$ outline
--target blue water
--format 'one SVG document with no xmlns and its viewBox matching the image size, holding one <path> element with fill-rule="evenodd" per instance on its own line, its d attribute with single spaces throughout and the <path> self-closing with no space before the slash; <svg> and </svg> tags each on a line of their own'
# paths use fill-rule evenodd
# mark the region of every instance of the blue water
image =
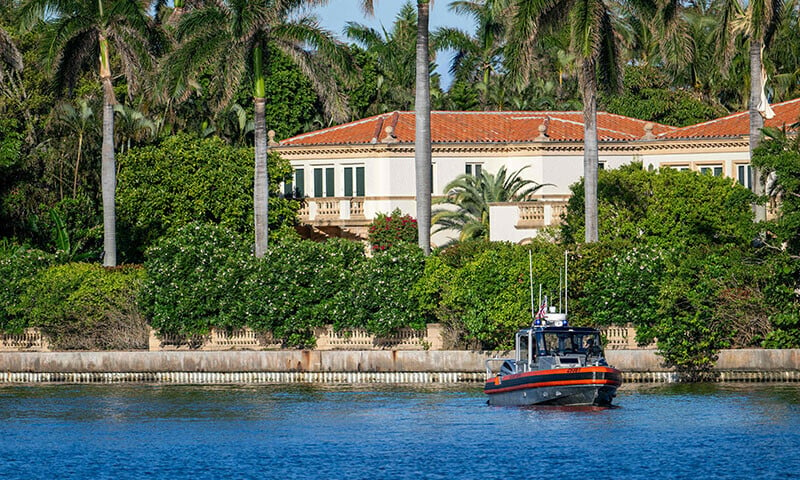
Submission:
<svg viewBox="0 0 800 480">
<path fill-rule="evenodd" d="M 102 385 L 0 386 L 0 479 L 64 478 L 279 479 L 463 478 L 468 479 L 629 479 L 800 478 L 800 385 L 792 384 L 691 385 L 623 386 L 616 401 L 618 409 L 489 407 L 476 386 L 430 389 L 410 387 L 319 388 L 275 386 L 226 386 L 222 387 Z"/>
</svg>

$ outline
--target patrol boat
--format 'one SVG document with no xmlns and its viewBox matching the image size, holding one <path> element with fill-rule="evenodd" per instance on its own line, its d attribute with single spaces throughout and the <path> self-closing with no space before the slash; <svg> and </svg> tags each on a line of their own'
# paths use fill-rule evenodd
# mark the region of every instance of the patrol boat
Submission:
<svg viewBox="0 0 800 480">
<path fill-rule="evenodd" d="M 531 327 L 519 330 L 515 336 L 515 358 L 493 358 L 486 361 L 487 380 L 484 389 L 490 405 L 550 405 L 573 406 L 589 405 L 610 406 L 622 381 L 622 372 L 608 365 L 602 349 L 600 332 L 594 328 L 570 326 L 567 319 L 566 258 L 565 253 L 564 284 L 564 313 L 556 313 L 553 308 L 548 312 L 547 297 L 534 318 Z M 494 374 L 492 364 L 501 362 L 499 373 Z"/>
<path fill-rule="evenodd" d="M 514 359 L 490 359 L 486 361 L 488 379 L 485 384 L 484 393 L 489 394 L 489 405 L 557 405 L 566 406 L 589 405 L 610 406 L 622 381 L 620 371 L 608 365 L 604 357 L 600 341 L 600 332 L 593 328 L 569 326 L 565 314 L 546 314 L 543 318 L 535 320 L 532 327 L 519 330 L 515 336 L 516 354 Z M 493 375 L 491 367 L 492 362 L 502 362 L 499 373 Z"/>
</svg>

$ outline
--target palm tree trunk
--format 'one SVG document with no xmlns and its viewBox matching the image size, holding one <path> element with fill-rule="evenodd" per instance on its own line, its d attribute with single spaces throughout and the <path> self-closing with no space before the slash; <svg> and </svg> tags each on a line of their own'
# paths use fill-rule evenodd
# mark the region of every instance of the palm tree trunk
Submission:
<svg viewBox="0 0 800 480">
<path fill-rule="evenodd" d="M 257 258 L 263 258 L 266 252 L 268 243 L 268 180 L 267 159 L 268 155 L 267 148 L 265 120 L 265 98 L 254 98 L 255 106 L 254 112 L 255 116 L 255 128 L 254 132 L 255 144 L 254 202 L 255 242 L 255 254 Z"/>
<path fill-rule="evenodd" d="M 749 124 L 749 148 L 751 163 L 752 164 L 753 153 L 760 143 L 761 131 L 764 125 L 764 121 L 762 116 L 758 109 L 760 103 L 762 91 L 761 78 L 762 62 L 761 53 L 762 43 L 751 37 L 751 42 L 749 54 L 750 59 L 750 71 Z M 764 194 L 764 186 L 760 175 L 753 166 L 752 169 L 753 190 L 755 194 L 760 196 Z M 766 208 L 764 205 L 754 204 L 755 220 L 760 221 L 766 220 Z"/>
<path fill-rule="evenodd" d="M 255 82 L 254 87 L 254 131 L 255 153 L 254 184 L 254 216 L 255 238 L 255 254 L 258 259 L 265 256 L 268 244 L 268 171 L 267 166 L 268 156 L 266 135 L 265 112 L 266 92 L 263 71 L 263 49 L 262 45 L 257 45 L 253 52 L 253 61 Z"/>
<path fill-rule="evenodd" d="M 418 0 L 418 21 L 416 51 L 415 127 L 415 161 L 416 183 L 416 202 L 418 233 L 418 243 L 425 255 L 430 255 L 431 203 L 431 178 L 432 174 L 431 157 L 431 116 L 430 93 L 429 61 L 429 0 Z"/>
<path fill-rule="evenodd" d="M 598 199 L 597 195 L 598 177 L 598 146 L 596 96 L 596 85 L 595 64 L 591 59 L 584 59 L 582 67 L 582 91 L 584 107 L 584 191 L 585 209 L 585 239 L 586 243 L 598 242 Z"/>
<path fill-rule="evenodd" d="M 77 158 L 74 169 L 73 187 L 72 192 L 72 197 L 76 198 L 77 187 L 79 168 L 80 163 L 81 159 L 83 138 L 83 132 L 79 133 Z"/>
<path fill-rule="evenodd" d="M 101 177 L 104 229 L 104 250 L 103 265 L 107 267 L 117 266 L 117 259 L 115 221 L 115 203 L 116 171 L 114 151 L 114 115 L 113 106 L 116 101 L 113 90 L 109 64 L 108 44 L 106 38 L 101 34 L 99 39 L 100 49 L 100 77 L 104 92 L 101 162 Z"/>
</svg>

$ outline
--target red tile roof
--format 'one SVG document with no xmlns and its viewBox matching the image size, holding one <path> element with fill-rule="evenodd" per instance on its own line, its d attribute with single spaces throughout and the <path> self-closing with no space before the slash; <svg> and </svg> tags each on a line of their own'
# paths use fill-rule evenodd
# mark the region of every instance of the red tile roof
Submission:
<svg viewBox="0 0 800 480">
<path fill-rule="evenodd" d="M 749 111 L 744 111 L 714 120 L 669 131 L 660 135 L 658 138 L 673 139 L 712 138 L 739 137 L 749 135 Z M 800 120 L 800 98 L 772 105 L 775 116 L 771 119 L 765 121 L 765 126 L 781 128 L 795 124 Z M 789 130 L 798 131 L 797 126 Z"/>
<path fill-rule="evenodd" d="M 505 143 L 537 141 L 541 126 L 545 125 L 548 141 L 583 142 L 583 112 L 460 112 L 436 111 L 431 113 L 432 143 Z M 296 136 L 279 142 L 283 146 L 357 144 L 382 143 L 387 136 L 386 127 L 391 127 L 397 142 L 414 143 L 415 112 L 392 112 Z M 604 112 L 597 112 L 598 136 L 601 141 L 628 141 L 642 139 L 646 132 L 645 127 L 649 122 Z M 672 131 L 676 128 L 659 124 L 653 124 L 652 135 L 658 135 Z"/>
</svg>

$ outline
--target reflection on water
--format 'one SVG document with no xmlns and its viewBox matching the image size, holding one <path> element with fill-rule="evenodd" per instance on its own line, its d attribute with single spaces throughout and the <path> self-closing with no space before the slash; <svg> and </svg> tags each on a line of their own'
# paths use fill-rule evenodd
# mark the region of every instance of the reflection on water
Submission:
<svg viewBox="0 0 800 480">
<path fill-rule="evenodd" d="M 100 385 L 0 386 L 0 478 L 333 478 L 553 478 L 557 479 L 750 478 L 796 478 L 800 473 L 800 384 L 662 384 L 654 385 L 625 385 L 619 390 L 615 408 L 535 407 L 488 407 L 478 386 L 431 388 L 374 386 L 334 387 L 271 386 L 165 386 Z"/>
</svg>

